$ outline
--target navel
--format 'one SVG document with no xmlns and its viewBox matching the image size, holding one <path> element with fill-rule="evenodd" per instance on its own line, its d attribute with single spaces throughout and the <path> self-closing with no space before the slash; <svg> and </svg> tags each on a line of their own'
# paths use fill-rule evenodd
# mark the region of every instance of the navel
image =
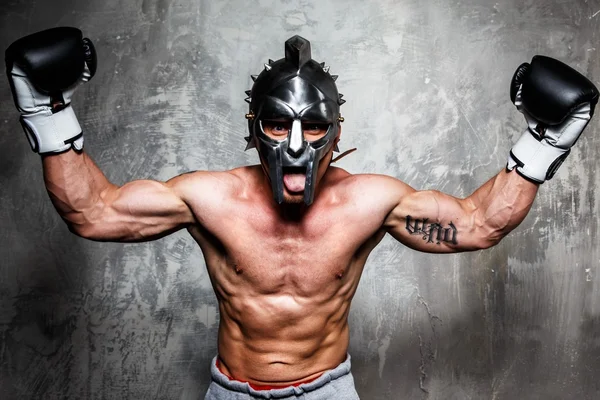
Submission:
<svg viewBox="0 0 600 400">
<path fill-rule="evenodd" d="M 338 279 L 342 279 L 344 274 L 344 270 L 338 270 L 338 273 L 337 271 L 336 276 Z"/>
</svg>

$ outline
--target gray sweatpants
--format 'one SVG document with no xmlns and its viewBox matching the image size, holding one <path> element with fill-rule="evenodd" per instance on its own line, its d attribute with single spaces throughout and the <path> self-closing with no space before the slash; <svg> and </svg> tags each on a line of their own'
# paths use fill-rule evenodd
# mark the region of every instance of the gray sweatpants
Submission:
<svg viewBox="0 0 600 400">
<path fill-rule="evenodd" d="M 267 399 L 290 400 L 296 399 L 313 400 L 360 400 L 355 388 L 352 375 L 350 371 L 351 363 L 350 354 L 345 361 L 332 370 L 327 371 L 314 381 L 295 386 L 266 390 L 255 390 L 247 383 L 230 379 L 219 370 L 216 365 L 217 356 L 212 360 L 211 371 L 212 381 L 206 394 L 205 400 L 234 400 Z"/>
</svg>

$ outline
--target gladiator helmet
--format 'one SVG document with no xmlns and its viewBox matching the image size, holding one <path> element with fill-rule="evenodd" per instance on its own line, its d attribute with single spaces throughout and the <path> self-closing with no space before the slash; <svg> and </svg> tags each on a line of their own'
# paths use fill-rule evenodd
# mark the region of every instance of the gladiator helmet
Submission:
<svg viewBox="0 0 600 400">
<path fill-rule="evenodd" d="M 305 170 L 306 178 L 303 196 L 305 205 L 309 205 L 313 203 L 318 167 L 323 157 L 335 146 L 334 151 L 338 151 L 335 141 L 341 122 L 340 106 L 346 102 L 338 92 L 335 82 L 338 76 L 329 74 L 329 67 L 312 59 L 310 42 L 299 36 L 295 36 L 285 41 L 285 57 L 276 61 L 270 60 L 259 75 L 252 75 L 253 87 L 246 92 L 249 105 L 248 120 L 249 133 L 246 150 L 256 147 L 266 167 L 275 201 L 280 205 L 283 201 L 283 169 L 289 167 L 301 168 Z M 287 136 L 282 140 L 277 140 L 267 135 L 263 129 L 263 121 L 283 121 L 291 122 Z M 303 122 L 317 123 L 328 126 L 326 134 L 316 140 L 310 142 L 305 139 L 303 131 Z"/>
</svg>

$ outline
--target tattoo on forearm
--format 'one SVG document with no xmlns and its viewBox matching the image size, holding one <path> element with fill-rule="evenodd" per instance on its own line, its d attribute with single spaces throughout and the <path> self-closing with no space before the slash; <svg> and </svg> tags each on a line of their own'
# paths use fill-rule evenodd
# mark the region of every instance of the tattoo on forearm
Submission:
<svg viewBox="0 0 600 400">
<path fill-rule="evenodd" d="M 457 239 L 457 230 L 455 225 L 451 222 L 449 223 L 449 227 L 445 228 L 439 223 L 428 223 L 428 219 L 413 219 L 410 215 L 406 215 L 406 230 L 412 235 L 422 235 L 422 238 L 428 243 L 435 243 L 439 245 L 443 242 L 450 243 L 455 245 L 458 244 Z"/>
</svg>

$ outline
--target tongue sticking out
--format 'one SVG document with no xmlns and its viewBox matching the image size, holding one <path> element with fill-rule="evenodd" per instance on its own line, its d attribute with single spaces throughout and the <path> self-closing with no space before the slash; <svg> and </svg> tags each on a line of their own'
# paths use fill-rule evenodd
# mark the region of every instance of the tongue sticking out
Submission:
<svg viewBox="0 0 600 400">
<path fill-rule="evenodd" d="M 300 174 L 294 173 L 296 174 L 285 174 L 283 178 L 284 185 L 289 192 L 296 193 L 304 191 L 306 179 L 306 174 Z"/>
</svg>

